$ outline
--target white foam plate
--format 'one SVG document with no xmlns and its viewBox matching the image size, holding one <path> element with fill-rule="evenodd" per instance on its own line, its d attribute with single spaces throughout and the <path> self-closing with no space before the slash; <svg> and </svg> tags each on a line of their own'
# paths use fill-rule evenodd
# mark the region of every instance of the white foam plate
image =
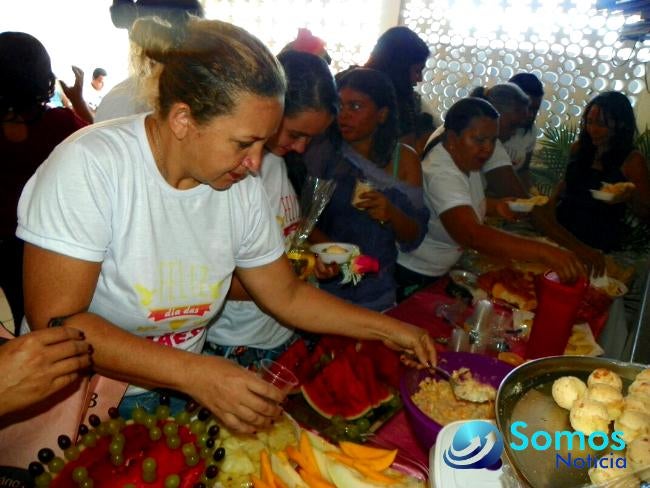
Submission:
<svg viewBox="0 0 650 488">
<path fill-rule="evenodd" d="M 609 201 L 613 200 L 615 196 L 613 193 L 605 192 L 604 191 L 591 189 L 590 191 L 592 195 L 593 198 L 598 200 L 605 201 Z"/>
<path fill-rule="evenodd" d="M 336 263 L 338 264 L 342 264 L 350 260 L 352 253 L 359 251 L 359 247 L 353 244 L 338 242 L 329 242 L 313 245 L 310 247 L 310 251 L 318 255 L 322 262 L 326 264 Z M 343 253 L 329 253 L 325 250 L 336 245 L 347 250 Z"/>
<path fill-rule="evenodd" d="M 506 486 L 501 480 L 502 474 L 502 469 L 492 471 L 487 469 L 456 469 L 452 468 L 445 463 L 443 459 L 443 453 L 451 444 L 456 431 L 468 420 L 462 420 L 449 423 L 440 431 L 437 437 L 436 443 L 431 449 L 429 455 L 429 461 L 430 465 L 429 474 L 429 484 L 430 488 L 502 488 Z M 495 422 L 491 420 L 486 421 L 495 425 Z"/>
<path fill-rule="evenodd" d="M 509 201 L 508 204 L 509 208 L 514 212 L 523 213 L 527 213 L 531 212 L 535 204 L 531 203 L 525 203 L 514 201 Z"/>
</svg>

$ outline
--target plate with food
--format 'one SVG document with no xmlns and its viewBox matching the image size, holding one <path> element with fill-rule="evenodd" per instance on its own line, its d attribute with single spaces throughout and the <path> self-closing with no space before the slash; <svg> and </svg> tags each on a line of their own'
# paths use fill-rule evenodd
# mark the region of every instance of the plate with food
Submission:
<svg viewBox="0 0 650 488">
<path fill-rule="evenodd" d="M 334 263 L 341 264 L 348 262 L 353 255 L 360 253 L 359 247 L 353 244 L 338 242 L 328 242 L 313 245 L 309 248 L 313 253 L 317 254 L 321 261 L 326 264 L 330 264 Z"/>
<path fill-rule="evenodd" d="M 595 278 L 591 278 L 590 282 L 591 286 L 597 289 L 602 291 L 612 298 L 620 297 L 624 295 L 628 292 L 628 288 L 625 284 L 618 280 L 606 275 Z"/>
<path fill-rule="evenodd" d="M 598 486 L 615 476 L 626 476 L 629 483 L 615 486 L 640 486 L 633 465 L 650 428 L 650 402 L 646 398 L 650 390 L 650 371 L 640 364 L 626 363 L 610 359 L 581 356 L 554 356 L 527 362 L 509 373 L 500 386 L 496 400 L 497 427 L 504 437 L 505 453 L 511 466 L 523 485 L 534 488 L 586 486 L 590 483 Z M 627 457 L 627 469 L 605 469 L 594 466 L 594 459 L 604 456 L 614 463 L 622 456 Z M 544 449 L 530 448 L 530 443 L 547 444 L 541 439 L 549 439 L 549 447 Z M 524 441 L 529 442 L 529 449 L 516 449 L 512 446 L 521 446 Z M 625 443 L 625 454 L 616 439 L 619 435 Z M 613 431 L 620 432 L 615 437 Z"/>
<path fill-rule="evenodd" d="M 512 370 L 513 366 L 491 357 L 463 352 L 442 352 L 439 356 L 438 366 L 448 372 L 452 377 L 452 381 L 462 382 L 453 386 L 444 376 L 427 370 L 409 369 L 401 379 L 400 390 L 407 416 L 420 443 L 425 449 L 429 449 L 435 442 L 438 434 L 443 426 L 458 420 L 495 418 L 494 399 L 502 379 Z M 470 390 L 466 393 L 476 392 L 477 398 L 469 398 L 460 390 Z M 461 393 L 464 398 L 459 398 L 455 392 Z"/>
<path fill-rule="evenodd" d="M 635 184 L 631 182 L 627 182 L 609 183 L 603 182 L 600 189 L 590 189 L 593 198 L 598 200 L 605 201 L 611 201 L 617 196 L 627 191 L 635 189 Z"/>
<path fill-rule="evenodd" d="M 542 206 L 547 204 L 549 200 L 548 196 L 541 195 L 538 195 L 525 199 L 522 198 L 508 201 L 508 205 L 510 209 L 514 212 L 523 213 L 527 213 L 532 211 L 535 206 Z"/>
</svg>

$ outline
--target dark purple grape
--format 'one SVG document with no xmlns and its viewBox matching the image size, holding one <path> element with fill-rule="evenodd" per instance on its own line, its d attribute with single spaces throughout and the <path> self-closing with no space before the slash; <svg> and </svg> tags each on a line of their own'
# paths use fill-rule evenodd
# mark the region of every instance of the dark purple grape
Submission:
<svg viewBox="0 0 650 488">
<path fill-rule="evenodd" d="M 161 394 L 159 398 L 159 401 L 160 405 L 165 405 L 169 406 L 171 401 L 170 398 L 171 397 L 167 394 Z"/>
<path fill-rule="evenodd" d="M 29 472 L 31 476 L 35 478 L 39 476 L 44 473 L 45 470 L 43 466 L 40 462 L 34 461 L 29 464 L 28 469 Z"/>
<path fill-rule="evenodd" d="M 81 436 L 86 435 L 89 431 L 89 427 L 84 424 L 80 424 L 78 431 L 79 436 Z"/>
<path fill-rule="evenodd" d="M 62 449 L 64 450 L 69 448 L 72 444 L 71 439 L 66 435 L 60 435 L 57 440 L 58 446 Z"/>
<path fill-rule="evenodd" d="M 219 426 L 215 424 L 210 427 L 208 431 L 208 435 L 211 437 L 216 437 L 219 433 L 220 429 Z"/>
<path fill-rule="evenodd" d="M 110 407 L 108 410 L 108 414 L 111 419 L 117 419 L 119 416 L 119 412 L 118 408 L 114 407 Z"/>
<path fill-rule="evenodd" d="M 96 427 L 95 428 L 99 426 L 101 422 L 101 419 L 95 414 L 91 414 L 88 419 L 88 421 L 92 427 Z"/>
<path fill-rule="evenodd" d="M 216 465 L 210 464 L 206 469 L 205 474 L 208 479 L 212 479 L 214 478 L 218 475 L 219 471 L 218 467 Z"/>
<path fill-rule="evenodd" d="M 211 448 L 213 448 L 215 444 L 215 439 L 213 438 L 208 438 L 206 442 L 206 447 Z"/>
<path fill-rule="evenodd" d="M 185 409 L 186 411 L 192 413 L 190 412 L 194 412 L 199 406 L 199 404 L 194 400 L 189 400 L 186 402 Z"/>
<path fill-rule="evenodd" d="M 193 488 L 206 488 L 206 485 L 204 483 L 200 482 L 193 484 Z"/>
<path fill-rule="evenodd" d="M 213 455 L 213 459 L 216 461 L 220 461 L 223 459 L 224 459 L 226 452 L 225 453 L 225 448 L 221 447 L 220 447 L 216 449 Z"/>
<path fill-rule="evenodd" d="M 204 408 L 201 408 L 198 414 L 198 419 L 202 421 L 206 421 L 211 415 L 211 413 L 208 409 Z"/>
<path fill-rule="evenodd" d="M 37 456 L 40 462 L 44 463 L 45 464 L 49 463 L 54 457 L 54 453 L 52 449 L 48 448 L 43 448 L 38 451 L 38 455 Z"/>
</svg>

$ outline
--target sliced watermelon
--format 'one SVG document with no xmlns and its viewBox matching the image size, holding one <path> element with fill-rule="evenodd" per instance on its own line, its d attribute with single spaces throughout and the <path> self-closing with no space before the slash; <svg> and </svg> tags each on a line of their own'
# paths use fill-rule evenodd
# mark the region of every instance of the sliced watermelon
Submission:
<svg viewBox="0 0 650 488">
<path fill-rule="evenodd" d="M 353 368 L 347 356 L 338 356 L 325 366 L 318 376 L 302 386 L 301 390 L 305 399 L 318 413 L 327 418 L 339 415 L 348 420 L 360 418 L 372 409 L 373 405 L 367 394 L 364 384 L 355 376 Z"/>
<path fill-rule="evenodd" d="M 373 360 L 363 354 L 359 354 L 355 359 L 355 374 L 365 386 L 367 396 L 374 408 L 392 399 L 394 395 L 384 383 L 380 382 Z"/>
</svg>

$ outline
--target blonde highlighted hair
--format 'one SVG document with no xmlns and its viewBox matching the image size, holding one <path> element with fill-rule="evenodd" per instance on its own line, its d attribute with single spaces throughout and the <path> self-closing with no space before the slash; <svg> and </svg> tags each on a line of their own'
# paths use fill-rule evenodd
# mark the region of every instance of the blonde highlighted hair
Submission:
<svg viewBox="0 0 650 488">
<path fill-rule="evenodd" d="M 231 113 L 235 107 L 239 96 L 244 92 L 259 96 L 284 98 L 286 83 L 282 68 L 277 60 L 261 41 L 243 29 L 225 22 L 191 17 L 183 26 L 174 26 L 157 18 L 139 18 L 133 25 L 130 36 L 133 43 L 132 60 L 141 91 L 151 106 L 164 117 L 175 102 L 187 103 L 197 123 L 206 123 L 214 117 Z"/>
</svg>

